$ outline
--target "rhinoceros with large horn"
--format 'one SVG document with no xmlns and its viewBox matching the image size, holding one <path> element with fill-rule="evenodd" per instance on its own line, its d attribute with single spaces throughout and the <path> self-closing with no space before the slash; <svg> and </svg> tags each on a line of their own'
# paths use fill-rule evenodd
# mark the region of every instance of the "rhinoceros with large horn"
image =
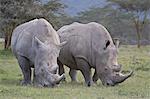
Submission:
<svg viewBox="0 0 150 99">
<path fill-rule="evenodd" d="M 58 59 L 59 67 L 59 72 L 60 74 L 64 73 L 64 70 L 63 65 L 65 65 L 69 67 L 70 68 L 70 72 L 69 73 L 71 77 L 72 81 L 76 81 L 76 70 L 80 70 L 84 77 L 85 81 L 88 86 L 90 86 L 92 82 L 91 73 L 91 68 L 95 68 L 95 72 L 93 77 L 93 81 L 96 82 L 100 77 L 100 81 L 101 79 L 103 85 L 109 85 L 113 86 L 124 81 L 129 77 L 131 76 L 133 72 L 132 71 L 128 74 L 125 75 L 121 73 L 121 65 L 118 64 L 117 59 L 117 51 L 118 53 L 117 47 L 118 45 L 115 46 L 111 37 L 109 33 L 104 26 L 101 25 L 97 23 L 93 22 L 87 24 L 83 24 L 75 22 L 74 24 L 64 26 L 57 31 L 60 38 L 61 42 L 66 41 L 67 41 L 67 44 L 61 49 L 60 54 Z"/>
<path fill-rule="evenodd" d="M 57 60 L 60 50 L 64 43 L 60 43 L 60 41 L 59 37 L 57 33 L 53 28 L 49 22 L 44 19 L 40 18 L 42 19 L 35 19 L 31 21 L 25 23 L 21 25 L 20 25 L 14 29 L 12 37 L 11 44 L 12 51 L 15 56 L 17 59 L 23 74 L 24 79 L 23 79 L 22 83 L 23 85 L 27 85 L 31 83 L 31 73 L 32 73 L 31 69 L 33 66 L 34 70 L 34 76 L 33 81 L 36 86 L 39 86 L 44 87 L 42 86 L 52 87 L 61 81 L 64 77 L 63 73 L 61 76 L 57 73 L 56 73 L 58 69 Z"/>
</svg>

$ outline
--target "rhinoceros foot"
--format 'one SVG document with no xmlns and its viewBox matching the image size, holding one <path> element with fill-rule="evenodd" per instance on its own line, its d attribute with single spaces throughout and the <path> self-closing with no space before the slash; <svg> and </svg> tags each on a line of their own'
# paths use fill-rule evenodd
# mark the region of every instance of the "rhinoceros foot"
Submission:
<svg viewBox="0 0 150 99">
<path fill-rule="evenodd" d="M 21 83 L 22 86 L 26 86 L 31 85 L 31 81 L 28 81 L 22 80 Z"/>
</svg>

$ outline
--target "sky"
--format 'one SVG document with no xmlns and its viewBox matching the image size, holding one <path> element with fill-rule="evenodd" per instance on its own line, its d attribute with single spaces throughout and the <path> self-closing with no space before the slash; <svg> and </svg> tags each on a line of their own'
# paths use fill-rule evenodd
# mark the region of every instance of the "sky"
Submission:
<svg viewBox="0 0 150 99">
<path fill-rule="evenodd" d="M 82 11 L 88 10 L 89 8 L 94 7 L 101 7 L 105 5 L 106 4 L 105 0 L 61 0 L 66 6 L 67 4 L 67 8 L 65 9 L 66 13 L 67 13 L 72 16 L 73 16 Z"/>
<path fill-rule="evenodd" d="M 59 0 L 67 6 L 67 8 L 65 10 L 66 13 L 72 16 L 78 15 L 76 14 L 79 13 L 79 12 L 87 10 L 92 7 L 104 7 L 102 6 L 106 5 L 106 0 Z M 50 0 L 48 0 L 43 0 L 43 2 L 46 2 Z"/>
</svg>

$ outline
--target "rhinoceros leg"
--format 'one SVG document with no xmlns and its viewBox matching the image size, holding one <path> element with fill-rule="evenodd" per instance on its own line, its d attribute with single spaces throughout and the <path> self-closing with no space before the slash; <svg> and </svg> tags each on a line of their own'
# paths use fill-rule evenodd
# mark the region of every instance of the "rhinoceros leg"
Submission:
<svg viewBox="0 0 150 99">
<path fill-rule="evenodd" d="M 71 78 L 72 82 L 77 82 L 76 75 L 77 75 L 77 71 L 73 69 L 70 69 L 69 74 Z"/>
<path fill-rule="evenodd" d="M 84 77 L 86 85 L 89 86 L 91 86 L 92 82 L 91 75 L 91 70 L 89 65 L 84 59 L 78 58 L 76 60 L 77 67 L 81 67 L 78 69 L 80 69 Z"/>
<path fill-rule="evenodd" d="M 59 75 L 62 75 L 65 71 L 62 63 L 58 60 L 57 61 L 57 62 L 59 66 Z"/>
<path fill-rule="evenodd" d="M 24 79 L 23 80 L 21 83 L 22 85 L 26 85 L 31 84 L 31 67 L 30 67 L 28 59 L 24 58 L 26 57 L 19 56 L 18 58 L 18 62 L 22 71 Z"/>
<path fill-rule="evenodd" d="M 97 75 L 97 72 L 96 69 L 92 78 L 94 83 L 96 83 L 98 79 L 99 79 Z"/>
<path fill-rule="evenodd" d="M 57 62 L 59 66 L 59 75 L 61 75 L 65 73 L 65 70 L 63 65 L 58 59 Z M 66 80 L 65 76 L 63 80 L 62 78 L 62 81 L 66 81 Z"/>
</svg>

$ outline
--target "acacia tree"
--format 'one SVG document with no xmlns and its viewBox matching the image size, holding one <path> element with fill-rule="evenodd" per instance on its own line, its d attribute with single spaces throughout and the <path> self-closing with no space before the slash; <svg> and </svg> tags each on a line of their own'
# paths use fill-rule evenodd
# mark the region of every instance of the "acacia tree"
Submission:
<svg viewBox="0 0 150 99">
<path fill-rule="evenodd" d="M 132 18 L 131 19 L 136 30 L 137 38 L 137 46 L 139 49 L 141 45 L 140 43 L 142 32 L 143 34 L 144 26 L 145 26 L 147 21 L 148 15 L 150 12 L 150 0 L 106 0 L 110 2 L 111 2 L 112 6 L 121 10 L 124 11 L 124 12 L 132 15 Z"/>
<path fill-rule="evenodd" d="M 60 18 L 63 14 L 64 16 L 64 8 L 66 8 L 66 5 L 63 4 L 59 1 L 61 0 L 50 0 L 46 3 L 42 4 L 42 8 L 40 9 L 42 9 L 42 13 L 43 17 L 49 21 L 54 27 L 56 29 L 60 28 L 61 24 Z M 39 0 L 41 1 L 43 0 Z"/>
<path fill-rule="evenodd" d="M 92 8 L 86 11 L 82 12 L 79 13 L 78 16 L 75 17 L 76 21 L 82 22 L 83 23 L 87 23 L 92 21 L 97 22 L 105 26 L 108 30 L 112 36 L 113 37 L 121 39 L 122 41 L 126 40 L 127 38 L 126 37 L 128 36 L 128 39 L 130 39 L 129 36 L 130 35 L 133 37 L 131 33 L 133 30 L 130 25 L 132 24 L 127 20 L 131 17 L 129 14 L 124 13 L 121 11 L 117 9 L 114 9 L 110 6 L 105 6 L 102 8 L 98 7 L 96 8 Z M 125 38 L 126 38 L 126 39 L 123 39 Z"/>
<path fill-rule="evenodd" d="M 0 25 L 1 25 L 0 29 L 5 35 L 5 44 L 4 48 L 7 49 L 10 47 L 11 36 L 14 28 L 18 25 L 25 22 L 35 18 L 40 18 L 42 17 L 46 19 L 51 22 L 54 27 L 57 28 L 59 24 L 58 17 L 60 13 L 63 13 L 63 10 L 65 6 L 62 4 L 61 4 L 60 0 L 51 0 L 45 3 L 42 2 L 42 0 L 0 0 Z"/>
<path fill-rule="evenodd" d="M 11 39 L 12 32 L 15 27 L 19 24 L 26 21 L 28 19 L 30 19 L 34 17 L 34 16 L 38 16 L 40 11 L 36 11 L 38 6 L 36 6 L 40 4 L 34 2 L 36 1 L 33 0 L 0 0 L 0 10 L 1 16 L 0 14 L 1 19 L 0 23 L 1 27 L 2 28 L 0 28 L 3 33 L 4 33 L 5 37 L 5 43 L 4 48 L 7 49 L 9 48 Z M 35 13 L 35 12 L 39 12 L 38 13 Z M 33 11 L 34 13 L 33 15 Z"/>
</svg>

